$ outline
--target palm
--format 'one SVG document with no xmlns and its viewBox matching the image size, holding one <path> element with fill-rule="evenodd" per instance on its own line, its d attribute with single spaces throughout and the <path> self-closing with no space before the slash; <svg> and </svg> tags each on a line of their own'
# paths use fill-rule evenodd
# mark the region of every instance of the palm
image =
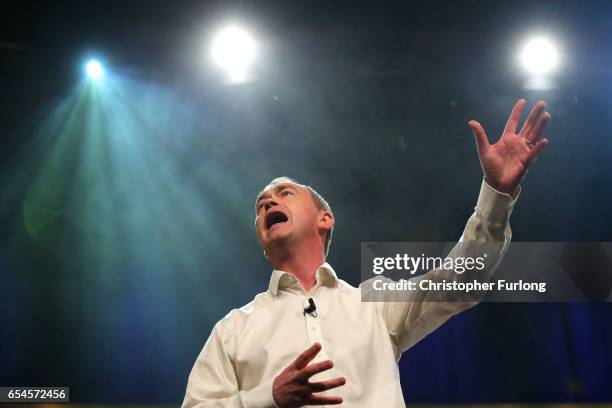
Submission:
<svg viewBox="0 0 612 408">
<path fill-rule="evenodd" d="M 551 115 L 547 112 L 543 112 L 546 104 L 542 101 L 538 102 L 531 112 L 521 130 L 517 134 L 517 129 L 521 114 L 526 102 L 522 99 L 516 103 L 507 123 L 503 133 L 497 143 L 490 144 L 482 126 L 476 121 L 469 121 L 475 136 L 479 157 L 484 173 L 485 179 L 491 186 L 499 191 L 510 194 L 514 192 L 525 175 L 529 166 L 549 141 L 542 137 L 543 130 Z"/>
</svg>

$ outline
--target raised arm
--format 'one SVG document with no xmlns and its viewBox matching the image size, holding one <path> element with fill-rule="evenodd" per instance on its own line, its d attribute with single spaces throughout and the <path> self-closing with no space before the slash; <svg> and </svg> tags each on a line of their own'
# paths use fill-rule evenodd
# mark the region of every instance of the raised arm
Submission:
<svg viewBox="0 0 612 408">
<path fill-rule="evenodd" d="M 542 135 L 545 126 L 551 115 L 544 111 L 545 103 L 541 101 L 534 107 L 520 132 L 515 133 L 526 101 L 522 99 L 515 104 L 502 135 L 496 143 L 490 145 L 482 126 L 474 120 L 469 122 L 475 135 L 479 158 L 483 169 L 484 177 L 475 211 L 470 217 L 458 244 L 449 252 L 449 257 L 471 256 L 486 249 L 489 256 L 485 269 L 476 272 L 472 271 L 460 274 L 452 270 L 442 269 L 432 270 L 416 280 L 429 279 L 433 281 L 449 280 L 462 281 L 470 280 L 487 281 L 503 257 L 511 238 L 509 219 L 516 200 L 520 192 L 520 183 L 526 173 L 528 168 L 548 142 Z M 450 317 L 478 303 L 481 298 L 476 293 L 465 297 L 449 295 L 447 301 L 436 292 L 420 290 L 412 293 L 407 302 L 381 302 L 379 306 L 390 336 L 396 348 L 396 354 L 398 358 L 402 353 L 442 324 Z"/>
</svg>

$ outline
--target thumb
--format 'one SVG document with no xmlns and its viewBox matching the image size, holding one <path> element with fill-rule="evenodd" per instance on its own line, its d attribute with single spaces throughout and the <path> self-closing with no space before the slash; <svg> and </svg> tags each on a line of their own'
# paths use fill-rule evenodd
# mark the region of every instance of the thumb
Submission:
<svg viewBox="0 0 612 408">
<path fill-rule="evenodd" d="M 480 124 L 474 120 L 467 122 L 472 129 L 475 139 L 478 151 L 481 153 L 487 150 L 489 146 L 488 139 L 484 130 Z"/>
</svg>

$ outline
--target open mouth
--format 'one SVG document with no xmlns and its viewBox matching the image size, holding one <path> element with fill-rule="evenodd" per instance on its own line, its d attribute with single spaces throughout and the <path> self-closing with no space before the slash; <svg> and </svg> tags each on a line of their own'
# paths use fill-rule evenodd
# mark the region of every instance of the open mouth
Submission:
<svg viewBox="0 0 612 408">
<path fill-rule="evenodd" d="M 283 223 L 288 221 L 288 219 L 287 215 L 280 211 L 273 211 L 267 215 L 266 218 L 266 229 L 269 229 L 268 230 L 277 224 Z"/>
</svg>

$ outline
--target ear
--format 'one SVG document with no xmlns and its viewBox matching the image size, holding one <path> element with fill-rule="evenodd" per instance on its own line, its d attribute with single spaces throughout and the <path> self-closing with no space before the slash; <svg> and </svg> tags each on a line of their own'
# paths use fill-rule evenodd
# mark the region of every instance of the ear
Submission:
<svg viewBox="0 0 612 408">
<path fill-rule="evenodd" d="M 322 210 L 321 210 L 319 214 L 318 227 L 320 230 L 324 230 L 326 232 L 332 229 L 333 226 L 335 222 L 333 215 L 329 212 Z"/>
</svg>

